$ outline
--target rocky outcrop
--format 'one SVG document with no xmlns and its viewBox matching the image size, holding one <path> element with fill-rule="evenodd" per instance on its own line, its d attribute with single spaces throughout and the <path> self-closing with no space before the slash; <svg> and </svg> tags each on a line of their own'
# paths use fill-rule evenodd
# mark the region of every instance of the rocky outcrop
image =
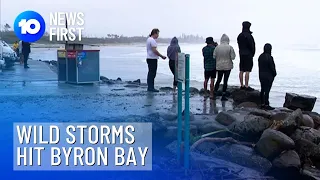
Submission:
<svg viewBox="0 0 320 180">
<path fill-rule="evenodd" d="M 268 129 L 263 132 L 263 133 L 255 148 L 258 153 L 262 155 L 262 156 L 271 160 L 280 155 L 283 151 L 288 150 L 294 149 L 295 145 L 294 141 L 289 137 L 283 133 L 272 129 Z"/>
<path fill-rule="evenodd" d="M 304 111 L 312 111 L 313 109 L 317 98 L 312 96 L 303 95 L 299 95 L 294 93 L 286 93 L 285 102 L 283 106 L 293 110 L 300 109 Z"/>
<path fill-rule="evenodd" d="M 309 115 L 305 114 L 303 115 L 302 124 L 304 126 L 314 128 L 314 121 L 313 120 Z"/>
<path fill-rule="evenodd" d="M 234 101 L 235 104 L 240 104 L 246 102 L 252 102 L 258 105 L 262 104 L 261 103 L 260 98 L 260 92 L 258 90 L 250 91 L 243 90 L 237 89 L 232 92 L 231 96 Z"/>
</svg>

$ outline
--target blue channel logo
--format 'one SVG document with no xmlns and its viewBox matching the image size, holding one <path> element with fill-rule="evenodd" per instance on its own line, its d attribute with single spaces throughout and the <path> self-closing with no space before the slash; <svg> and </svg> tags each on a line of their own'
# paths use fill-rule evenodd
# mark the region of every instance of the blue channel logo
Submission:
<svg viewBox="0 0 320 180">
<path fill-rule="evenodd" d="M 37 41 L 44 35 L 46 27 L 45 22 L 42 16 L 38 13 L 34 11 L 24 11 L 17 16 L 14 22 L 14 31 L 16 35 L 20 40 L 31 43 Z"/>
</svg>

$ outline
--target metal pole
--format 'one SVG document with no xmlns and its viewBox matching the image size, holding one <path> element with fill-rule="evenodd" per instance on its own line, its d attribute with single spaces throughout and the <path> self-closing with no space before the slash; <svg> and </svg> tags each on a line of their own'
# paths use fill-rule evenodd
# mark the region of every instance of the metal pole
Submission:
<svg viewBox="0 0 320 180">
<path fill-rule="evenodd" d="M 190 83 L 190 55 L 188 54 L 186 54 L 185 65 L 185 106 L 184 121 L 185 125 L 184 129 L 185 133 L 184 144 L 184 166 L 187 171 L 189 168 L 189 163 L 190 145 L 190 140 L 189 142 L 190 136 L 190 107 L 189 103 Z"/>
<path fill-rule="evenodd" d="M 181 151 L 182 135 L 182 82 L 179 81 L 178 84 L 178 133 L 177 138 L 178 136 L 177 157 L 179 163 L 180 161 L 181 155 Z"/>
</svg>

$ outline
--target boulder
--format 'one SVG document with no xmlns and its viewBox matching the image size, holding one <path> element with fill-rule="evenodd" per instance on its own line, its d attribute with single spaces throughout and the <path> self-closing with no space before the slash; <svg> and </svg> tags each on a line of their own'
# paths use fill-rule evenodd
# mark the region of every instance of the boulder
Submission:
<svg viewBox="0 0 320 180">
<path fill-rule="evenodd" d="M 196 115 L 194 116 L 195 120 L 190 122 L 191 125 L 195 125 L 198 129 L 198 133 L 203 134 L 205 134 L 218 131 L 227 129 L 227 127 L 221 124 L 214 120 L 214 119 L 215 118 L 210 115 Z M 224 132 L 220 132 L 222 133 L 215 134 L 215 136 L 224 136 L 227 134 Z"/>
<path fill-rule="evenodd" d="M 320 142 L 320 131 L 309 127 L 301 126 L 291 135 L 291 138 L 295 141 L 296 141 L 302 138 L 310 141 L 316 144 L 319 144 Z"/>
<path fill-rule="evenodd" d="M 299 138 L 301 139 L 295 141 L 295 148 L 297 152 L 300 156 L 302 161 L 304 161 L 308 159 L 309 158 L 313 161 L 319 161 L 320 159 L 320 147 L 314 143 L 310 141 L 303 138 Z"/>
<path fill-rule="evenodd" d="M 280 131 L 284 133 L 289 136 L 291 136 L 300 125 L 301 125 L 303 117 L 302 112 L 300 109 L 298 109 L 293 112 L 284 120 L 282 125 L 280 126 L 279 131 Z"/>
<path fill-rule="evenodd" d="M 122 81 L 122 80 L 119 76 L 116 81 Z"/>
<path fill-rule="evenodd" d="M 190 94 L 198 94 L 200 92 L 197 88 L 193 87 L 190 87 L 189 91 L 190 89 Z"/>
<path fill-rule="evenodd" d="M 278 112 L 276 113 L 271 116 L 271 120 L 274 121 L 272 120 L 278 121 L 282 121 L 286 119 L 286 118 L 290 116 L 290 113 L 284 112 Z"/>
<path fill-rule="evenodd" d="M 293 93 L 286 93 L 285 102 L 283 106 L 293 110 L 300 109 L 304 111 L 312 111 L 313 109 L 317 98 L 312 96 L 304 95 L 300 95 Z"/>
<path fill-rule="evenodd" d="M 195 119 L 195 117 L 193 113 L 191 112 L 190 111 L 189 117 L 189 121 L 194 121 Z M 182 119 L 184 122 L 185 116 L 185 112 L 183 109 L 182 115 Z"/>
<path fill-rule="evenodd" d="M 202 88 L 201 90 L 200 88 L 199 94 L 203 96 L 205 94 L 205 90 Z M 207 90 L 207 94 L 209 94 L 211 92 Z"/>
<path fill-rule="evenodd" d="M 260 109 L 250 109 L 250 113 L 248 114 L 250 114 L 263 117 L 269 119 L 271 119 L 272 115 L 272 114 L 271 112 Z"/>
<path fill-rule="evenodd" d="M 296 151 L 292 150 L 288 150 L 290 151 L 286 151 L 281 154 L 280 155 L 280 156 L 275 159 L 274 159 L 272 163 L 274 167 L 281 169 L 289 168 L 292 167 L 296 169 L 296 170 L 300 170 L 299 169 L 301 165 L 300 158 Z"/>
<path fill-rule="evenodd" d="M 256 145 L 255 150 L 264 157 L 270 160 L 272 160 L 276 157 L 280 155 L 283 151 L 292 149 L 296 146 L 295 145 L 294 141 L 289 137 L 283 133 L 279 131 L 271 129 L 266 129 L 263 133 L 260 139 Z"/>
<path fill-rule="evenodd" d="M 173 88 L 171 87 L 162 87 L 158 90 L 163 91 L 173 91 Z"/>
<path fill-rule="evenodd" d="M 246 102 L 252 102 L 257 104 L 258 105 L 262 104 L 261 103 L 260 98 L 260 92 L 256 90 L 252 91 L 249 91 L 237 89 L 232 92 L 231 96 L 235 104 L 240 104 Z"/>
<path fill-rule="evenodd" d="M 106 78 L 108 77 L 100 76 L 100 80 L 103 81 L 108 81 L 110 79 Z"/>
<path fill-rule="evenodd" d="M 251 168 L 264 174 L 269 171 L 269 170 L 272 166 L 271 162 L 265 158 L 262 157 L 255 152 L 253 148 L 247 146 L 236 144 L 227 144 L 223 146 L 215 149 L 211 154 L 211 156 L 217 157 L 221 159 L 235 163 L 241 165 L 245 167 Z"/>
<path fill-rule="evenodd" d="M 240 122 L 235 122 L 228 127 L 229 130 L 236 133 L 244 136 L 247 138 L 255 138 L 255 140 L 257 140 L 256 138 L 260 136 L 263 132 L 265 130 L 271 125 L 271 121 L 263 117 L 259 116 L 252 115 L 248 115 L 244 117 L 244 121 Z"/>
<path fill-rule="evenodd" d="M 304 114 L 303 116 L 302 123 L 303 126 L 314 128 L 314 122 L 312 118 L 308 115 Z"/>
<path fill-rule="evenodd" d="M 314 112 L 302 112 L 305 114 L 309 115 L 313 120 L 314 124 L 314 128 L 318 128 L 320 125 L 320 115 L 318 113 Z"/>
<path fill-rule="evenodd" d="M 237 108 L 258 108 L 258 105 L 256 103 L 252 102 L 244 102 L 242 103 L 238 105 L 237 104 Z"/>
<path fill-rule="evenodd" d="M 282 179 L 300 179 L 300 171 L 301 163 L 300 158 L 296 151 L 292 150 L 291 150 L 281 153 L 280 156 L 273 160 L 272 165 L 273 163 L 273 166 L 269 173 L 269 174 L 274 176 L 275 178 Z"/>
<path fill-rule="evenodd" d="M 228 126 L 235 122 L 237 119 L 233 112 L 231 111 L 222 111 L 217 115 L 218 116 L 214 119 L 218 122 L 223 125 Z"/>
</svg>

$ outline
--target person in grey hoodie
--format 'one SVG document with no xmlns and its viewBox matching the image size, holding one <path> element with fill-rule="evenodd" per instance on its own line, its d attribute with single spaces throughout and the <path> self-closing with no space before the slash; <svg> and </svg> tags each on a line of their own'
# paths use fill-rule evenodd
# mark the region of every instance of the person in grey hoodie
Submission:
<svg viewBox="0 0 320 180">
<path fill-rule="evenodd" d="M 169 67 L 171 71 L 174 76 L 173 86 L 173 90 L 175 91 L 177 86 L 176 75 L 175 69 L 178 58 L 178 53 L 181 53 L 181 51 L 180 47 L 178 43 L 178 39 L 175 37 L 173 37 L 169 46 L 167 49 L 167 56 L 169 59 Z"/>
<path fill-rule="evenodd" d="M 223 87 L 223 94 L 221 100 L 224 101 L 228 100 L 226 96 L 227 85 L 230 73 L 233 68 L 233 60 L 235 59 L 236 55 L 234 49 L 230 44 L 229 46 L 230 41 L 228 36 L 225 34 L 223 34 L 220 40 L 220 45 L 217 46 L 214 51 L 213 56 L 215 57 L 216 61 L 216 68 L 218 75 L 218 77 L 215 86 L 215 92 L 217 92 L 219 88 L 219 87 L 223 77 L 224 78 Z"/>
</svg>

